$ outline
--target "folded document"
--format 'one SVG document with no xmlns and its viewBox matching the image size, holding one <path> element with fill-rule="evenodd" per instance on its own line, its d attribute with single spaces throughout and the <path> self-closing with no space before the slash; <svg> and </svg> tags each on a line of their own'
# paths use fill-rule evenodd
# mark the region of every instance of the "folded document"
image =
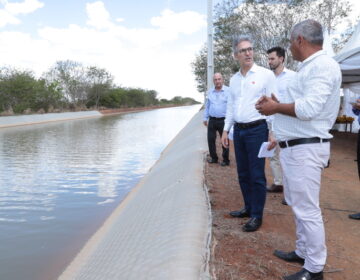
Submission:
<svg viewBox="0 0 360 280">
<path fill-rule="evenodd" d="M 273 157 L 275 150 L 275 146 L 273 149 L 269 150 L 267 148 L 269 144 L 269 142 L 263 142 L 260 148 L 258 155 L 259 158 L 268 157 Z"/>
</svg>

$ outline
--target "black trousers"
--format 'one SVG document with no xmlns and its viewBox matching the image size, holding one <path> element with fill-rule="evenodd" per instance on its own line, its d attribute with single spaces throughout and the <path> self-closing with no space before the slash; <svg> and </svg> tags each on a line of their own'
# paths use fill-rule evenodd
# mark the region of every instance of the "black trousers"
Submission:
<svg viewBox="0 0 360 280">
<path fill-rule="evenodd" d="M 359 180 L 360 178 L 360 129 L 359 129 L 357 141 L 357 158 L 358 172 Z"/>
<path fill-rule="evenodd" d="M 218 132 L 221 138 L 223 132 L 224 126 L 224 119 L 220 119 L 210 118 L 208 122 L 208 126 L 207 135 L 209 151 L 210 155 L 212 159 L 217 161 L 218 157 L 216 151 L 216 132 Z M 229 162 L 229 149 L 227 148 L 222 147 L 222 157 L 224 162 Z"/>
</svg>

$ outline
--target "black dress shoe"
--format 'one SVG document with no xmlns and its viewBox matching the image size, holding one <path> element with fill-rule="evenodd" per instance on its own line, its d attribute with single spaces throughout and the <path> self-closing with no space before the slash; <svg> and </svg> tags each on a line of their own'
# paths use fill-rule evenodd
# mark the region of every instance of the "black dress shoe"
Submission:
<svg viewBox="0 0 360 280">
<path fill-rule="evenodd" d="M 218 160 L 210 159 L 208 159 L 208 163 L 218 163 Z"/>
<path fill-rule="evenodd" d="M 242 227 L 243 231 L 248 232 L 252 232 L 257 230 L 262 224 L 262 219 L 260 218 L 253 217 Z"/>
<path fill-rule="evenodd" d="M 291 275 L 285 276 L 282 278 L 285 280 L 323 280 L 323 272 L 316 273 L 312 273 L 307 270 L 303 268 L 303 269 L 296 273 Z"/>
<path fill-rule="evenodd" d="M 360 220 L 360 213 L 354 213 L 356 214 L 351 214 L 350 213 L 349 218 L 353 219 Z"/>
<path fill-rule="evenodd" d="M 286 198 L 284 198 L 281 203 L 284 205 L 288 205 L 288 204 L 285 199 Z"/>
<path fill-rule="evenodd" d="M 266 187 L 268 193 L 269 192 L 283 192 L 283 186 L 281 185 L 271 184 L 273 185 L 269 186 Z"/>
<path fill-rule="evenodd" d="M 241 218 L 250 217 L 250 215 L 248 211 L 244 208 L 243 209 L 236 211 L 232 211 L 228 214 L 230 214 L 230 216 L 237 218 Z"/>
<path fill-rule="evenodd" d="M 221 166 L 229 166 L 230 162 L 231 161 L 223 161 L 222 163 L 221 161 Z"/>
<path fill-rule="evenodd" d="M 301 264 L 305 264 L 304 263 L 305 260 L 297 255 L 295 251 L 287 252 L 279 250 L 275 250 L 274 253 L 275 256 L 279 258 L 288 262 L 296 262 Z"/>
</svg>

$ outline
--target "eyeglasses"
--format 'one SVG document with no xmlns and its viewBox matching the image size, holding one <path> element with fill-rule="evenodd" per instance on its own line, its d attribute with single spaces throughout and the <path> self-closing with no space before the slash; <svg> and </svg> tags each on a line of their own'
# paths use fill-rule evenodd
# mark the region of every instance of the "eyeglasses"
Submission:
<svg viewBox="0 0 360 280">
<path fill-rule="evenodd" d="M 239 49 L 235 52 L 240 53 L 244 53 L 253 51 L 253 47 L 249 47 L 247 48 Z"/>
</svg>

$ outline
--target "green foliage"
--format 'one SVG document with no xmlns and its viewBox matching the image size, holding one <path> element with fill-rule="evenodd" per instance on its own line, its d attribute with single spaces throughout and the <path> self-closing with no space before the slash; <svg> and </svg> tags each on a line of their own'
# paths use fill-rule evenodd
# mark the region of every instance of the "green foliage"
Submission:
<svg viewBox="0 0 360 280">
<path fill-rule="evenodd" d="M 222 72 L 226 85 L 234 72 L 238 71 L 239 67 L 233 58 L 232 43 L 234 36 L 241 35 L 246 35 L 251 37 L 253 41 L 255 50 L 254 59 L 257 64 L 267 67 L 267 57 L 266 50 L 275 46 L 279 46 L 288 49 L 289 43 L 290 32 L 293 25 L 303 20 L 310 18 L 317 20 L 323 24 L 329 34 L 335 29 L 338 24 L 346 18 L 350 9 L 350 3 L 346 0 L 320 0 L 316 1 L 308 0 L 224 0 L 216 5 L 214 9 L 214 72 Z M 207 58 L 206 49 L 204 46 L 196 56 L 192 65 L 199 92 L 205 92 L 207 88 L 206 82 L 207 64 Z M 296 64 L 292 59 L 289 49 L 287 50 L 287 67 L 294 69 Z"/>
<path fill-rule="evenodd" d="M 186 105 L 199 104 L 201 103 L 196 101 L 192 98 L 186 97 L 185 98 L 180 96 L 174 96 L 170 101 L 169 100 L 170 104 L 179 105 Z"/>
<path fill-rule="evenodd" d="M 36 79 L 31 71 L 24 71 L 11 68 L 3 68 L 0 72 L 0 111 L 12 111 L 16 113 L 22 113 L 26 110 L 38 111 L 40 109 L 48 110 L 49 106 L 57 107 L 61 102 L 62 96 L 58 89 L 52 84 L 47 85 L 44 79 Z"/>
<path fill-rule="evenodd" d="M 109 91 L 108 93 L 101 97 L 99 102 L 100 106 L 111 108 L 130 107 L 139 107 L 159 105 L 159 101 L 156 97 L 158 92 L 151 90 L 145 90 L 138 88 L 122 88 L 118 87 L 120 88 L 115 88 Z"/>
<path fill-rule="evenodd" d="M 87 68 L 86 74 L 87 88 L 87 107 L 92 103 L 94 104 L 92 106 L 98 107 L 101 97 L 105 95 L 113 86 L 113 78 L 111 74 L 104 69 L 92 66 Z"/>
<path fill-rule="evenodd" d="M 116 108 L 154 106 L 171 104 L 180 105 L 196 104 L 196 102 L 192 99 L 177 97 L 171 100 L 161 99 L 161 102 L 157 97 L 157 92 L 153 90 L 146 90 L 138 88 L 130 88 L 116 87 L 113 83 L 113 77 L 109 72 L 104 69 L 93 66 L 85 68 L 81 63 L 67 60 L 68 61 L 59 61 L 47 72 L 40 78 L 36 78 L 32 71 L 22 70 L 18 70 L 14 68 L 4 68 L 0 69 L 0 112 L 15 113 L 17 114 L 35 112 L 49 112 L 81 108 L 99 107 Z"/>
</svg>

